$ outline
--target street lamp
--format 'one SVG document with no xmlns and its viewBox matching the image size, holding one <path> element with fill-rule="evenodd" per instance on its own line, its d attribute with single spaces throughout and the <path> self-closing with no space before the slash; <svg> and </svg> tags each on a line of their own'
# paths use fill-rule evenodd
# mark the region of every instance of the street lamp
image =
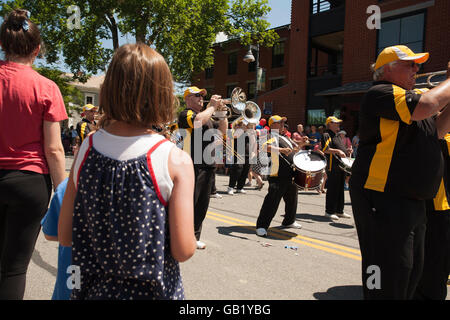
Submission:
<svg viewBox="0 0 450 320">
<path fill-rule="evenodd" d="M 254 101 L 257 102 L 258 88 L 258 79 L 259 61 L 259 44 L 255 45 L 250 45 L 247 53 L 242 60 L 248 63 L 256 62 L 256 67 L 255 74 L 256 72 L 255 90 Z M 256 50 L 256 59 L 254 56 L 252 50 Z"/>
</svg>

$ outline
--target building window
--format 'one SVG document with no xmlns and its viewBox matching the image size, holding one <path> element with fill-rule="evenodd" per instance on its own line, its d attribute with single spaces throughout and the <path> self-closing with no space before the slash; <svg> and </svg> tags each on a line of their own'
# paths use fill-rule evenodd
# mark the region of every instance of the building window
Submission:
<svg viewBox="0 0 450 320">
<path fill-rule="evenodd" d="M 283 86 L 284 84 L 284 78 L 279 78 L 281 79 L 275 79 L 271 80 L 271 90 L 274 90 Z"/>
<path fill-rule="evenodd" d="M 94 97 L 90 95 L 86 95 L 86 100 L 85 98 L 86 104 L 94 104 Z"/>
<path fill-rule="evenodd" d="M 230 53 L 228 57 L 228 75 L 233 75 L 237 73 L 237 52 L 233 52 L 235 53 Z"/>
<path fill-rule="evenodd" d="M 425 13 L 418 13 L 420 14 L 409 15 L 409 16 L 382 21 L 381 28 L 378 33 L 378 37 L 377 54 L 378 54 L 385 48 L 394 45 L 399 45 L 399 44 L 408 46 L 413 52 L 423 52 L 424 48 L 424 41 Z"/>
<path fill-rule="evenodd" d="M 212 79 L 214 76 L 214 68 L 213 66 L 209 68 L 206 68 L 205 71 L 205 79 Z"/>
<path fill-rule="evenodd" d="M 252 99 L 255 97 L 255 82 L 249 82 L 247 86 L 247 100 L 251 100 Z"/>
<path fill-rule="evenodd" d="M 284 65 L 284 61 L 285 43 L 283 42 L 278 42 L 273 46 L 272 53 L 272 68 L 283 67 Z"/>
</svg>

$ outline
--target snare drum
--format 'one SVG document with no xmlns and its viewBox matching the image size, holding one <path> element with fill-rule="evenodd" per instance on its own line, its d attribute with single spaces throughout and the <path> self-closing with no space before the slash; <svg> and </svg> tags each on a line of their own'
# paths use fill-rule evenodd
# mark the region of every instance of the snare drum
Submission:
<svg viewBox="0 0 450 320">
<path fill-rule="evenodd" d="M 353 158 L 343 158 L 337 157 L 337 158 L 339 161 L 339 168 L 347 174 L 350 175 L 352 174 L 352 166 L 355 159 Z"/>
<path fill-rule="evenodd" d="M 315 151 L 307 150 L 302 150 L 294 155 L 293 160 L 294 165 L 296 173 L 294 177 L 294 183 L 300 188 L 306 190 L 313 189 L 319 189 L 324 178 L 325 170 L 327 163 L 325 157 L 321 154 Z"/>
</svg>

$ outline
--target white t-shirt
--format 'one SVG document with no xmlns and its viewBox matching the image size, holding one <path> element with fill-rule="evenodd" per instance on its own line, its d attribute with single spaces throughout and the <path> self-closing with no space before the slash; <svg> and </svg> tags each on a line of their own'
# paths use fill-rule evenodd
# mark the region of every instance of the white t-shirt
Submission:
<svg viewBox="0 0 450 320">
<path fill-rule="evenodd" d="M 133 159 L 146 154 L 156 144 L 165 138 L 158 134 L 151 134 L 129 137 L 118 136 L 110 134 L 102 128 L 93 134 L 93 147 L 101 154 L 112 159 L 122 161 Z M 168 203 L 173 186 L 173 182 L 169 175 L 168 164 L 168 160 L 170 152 L 175 145 L 172 142 L 168 141 L 161 144 L 151 155 L 151 159 L 157 183 L 163 198 Z M 73 177 L 75 187 L 77 187 L 77 179 L 79 170 L 89 146 L 89 139 L 85 139 L 81 145 L 74 165 L 74 173 Z"/>
</svg>

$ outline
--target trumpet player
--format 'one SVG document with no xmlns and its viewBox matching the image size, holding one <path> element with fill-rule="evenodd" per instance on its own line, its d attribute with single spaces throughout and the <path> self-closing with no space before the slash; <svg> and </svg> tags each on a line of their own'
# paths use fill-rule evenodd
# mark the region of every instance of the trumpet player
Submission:
<svg viewBox="0 0 450 320">
<path fill-rule="evenodd" d="M 203 110 L 204 98 L 208 92 L 204 89 L 200 89 L 197 87 L 189 87 L 184 93 L 184 99 L 186 103 L 186 109 L 180 113 L 178 120 L 178 125 L 180 129 L 185 129 L 186 134 L 183 140 L 183 149 L 190 154 L 194 163 L 195 180 L 194 199 L 194 227 L 197 244 L 197 249 L 206 249 L 206 244 L 200 240 L 203 220 L 204 220 L 208 209 L 212 184 L 214 179 L 216 163 L 211 163 L 211 159 L 206 159 L 204 150 L 209 146 L 215 144 L 214 137 L 210 139 L 205 138 L 212 135 L 204 135 L 209 130 L 214 129 L 214 125 L 211 119 L 214 112 L 223 110 L 226 107 L 220 95 L 213 95 L 207 106 Z M 227 117 L 218 115 L 220 119 L 215 123 L 221 135 L 225 135 L 227 130 L 228 122 Z"/>
<path fill-rule="evenodd" d="M 443 109 L 450 103 L 450 80 L 443 81 L 440 85 L 426 92 L 414 88 L 416 76 L 420 64 L 425 63 L 429 57 L 429 53 L 415 53 L 406 46 L 399 45 L 385 48 L 378 56 L 373 68 L 375 82 L 362 100 L 359 116 L 360 138 L 357 157 L 352 167 L 352 175 L 350 181 L 350 193 L 355 221 L 362 255 L 362 278 L 364 299 L 412 299 L 421 275 L 424 261 L 424 246 L 426 226 L 426 199 L 433 199 L 438 192 L 443 175 L 443 157 L 439 141 L 450 129 L 450 108 Z M 370 266 L 378 266 L 380 280 L 378 287 L 370 284 Z"/>
</svg>

